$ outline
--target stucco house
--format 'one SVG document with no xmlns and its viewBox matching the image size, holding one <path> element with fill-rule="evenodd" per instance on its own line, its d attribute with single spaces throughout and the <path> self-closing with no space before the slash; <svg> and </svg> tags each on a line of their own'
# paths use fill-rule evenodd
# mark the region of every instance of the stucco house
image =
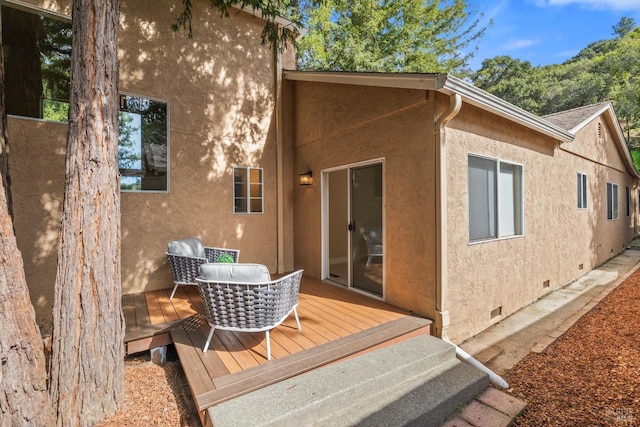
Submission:
<svg viewBox="0 0 640 427">
<path fill-rule="evenodd" d="M 436 335 L 460 343 L 522 307 L 583 274 L 623 250 L 636 233 L 638 178 L 610 102 L 542 118 L 532 115 L 457 78 L 441 74 L 315 73 L 283 70 L 295 68 L 294 52 L 275 53 L 260 43 L 263 20 L 242 10 L 222 19 L 203 2 L 195 2 L 193 40 L 171 30 L 175 12 L 173 2 L 133 2 L 122 2 L 120 41 L 122 237 L 122 294 L 173 287 L 164 252 L 168 241 L 197 235 L 207 244 L 241 249 L 241 261 L 263 263 L 274 274 L 305 268 L 304 274 L 433 319 Z M 25 261 L 25 270 L 39 324 L 46 330 L 50 322 L 64 175 L 65 124 L 49 117 L 59 106 L 52 91 L 30 98 L 20 94 L 35 84 L 18 79 L 25 72 L 10 65 L 29 66 L 23 34 L 35 21 L 48 31 L 67 31 L 58 25 L 69 22 L 70 2 L 14 1 L 1 2 L 8 86 L 17 90 L 7 100 L 16 236 Z M 313 177 L 312 185 L 300 185 L 301 178 Z"/>
<path fill-rule="evenodd" d="M 635 235 L 637 226 L 637 191 L 638 177 L 611 103 L 604 103 L 539 118 L 452 76 L 436 74 L 408 75 L 285 71 L 285 101 L 288 111 L 284 135 L 293 147 L 295 171 L 313 171 L 314 186 L 296 188 L 294 200 L 294 227 L 295 265 L 303 265 L 307 274 L 346 286 L 435 320 L 435 334 L 458 344 L 555 289 L 565 285 L 621 251 Z M 375 274 L 367 263 L 364 235 L 373 229 L 380 233 L 384 256 Z"/>
</svg>

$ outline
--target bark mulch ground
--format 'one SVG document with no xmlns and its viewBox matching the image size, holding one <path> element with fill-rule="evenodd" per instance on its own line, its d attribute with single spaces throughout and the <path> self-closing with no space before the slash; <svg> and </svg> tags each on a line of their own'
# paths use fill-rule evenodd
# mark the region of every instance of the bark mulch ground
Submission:
<svg viewBox="0 0 640 427">
<path fill-rule="evenodd" d="M 531 353 L 504 376 L 510 385 L 509 393 L 527 402 L 527 407 L 515 421 L 517 426 L 640 426 L 640 269 L 627 279 L 565 333 L 541 353 Z M 136 358 L 127 358 L 125 373 L 125 396 L 124 409 L 99 426 L 201 426 L 181 368 L 178 361 L 171 361 L 162 366 L 153 365 L 146 354 Z"/>
<path fill-rule="evenodd" d="M 514 424 L 521 426 L 640 426 L 640 269 L 621 284 L 588 313 L 579 320 L 565 333 L 541 353 L 530 353 L 504 376 L 510 386 L 509 393 L 527 402 L 527 406 Z"/>
<path fill-rule="evenodd" d="M 169 355 L 170 360 L 161 366 L 151 363 L 148 351 L 135 356 L 128 356 L 125 361 L 125 369 L 124 386 L 125 390 L 124 408 L 113 416 L 103 421 L 96 427 L 131 427 L 152 426 L 175 427 L 201 427 L 201 423 L 181 366 L 175 355 Z"/>
</svg>

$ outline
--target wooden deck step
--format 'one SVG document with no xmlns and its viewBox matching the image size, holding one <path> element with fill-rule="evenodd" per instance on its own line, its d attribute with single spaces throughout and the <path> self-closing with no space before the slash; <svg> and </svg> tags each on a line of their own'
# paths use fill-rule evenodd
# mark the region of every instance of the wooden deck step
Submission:
<svg viewBox="0 0 640 427">
<path fill-rule="evenodd" d="M 385 343 L 395 343 L 403 337 L 411 337 L 422 334 L 430 334 L 431 320 L 413 316 L 405 316 L 324 344 L 258 365 L 230 375 L 221 358 L 214 351 L 202 352 L 208 326 L 203 324 L 203 317 L 197 315 L 171 329 L 171 335 L 196 404 L 200 413 L 210 407 L 217 404 L 339 360 L 379 347 Z"/>
</svg>

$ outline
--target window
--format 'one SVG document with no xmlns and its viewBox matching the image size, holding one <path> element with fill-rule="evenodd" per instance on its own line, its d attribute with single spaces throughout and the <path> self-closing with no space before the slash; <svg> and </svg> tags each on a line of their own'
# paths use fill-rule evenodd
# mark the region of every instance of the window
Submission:
<svg viewBox="0 0 640 427">
<path fill-rule="evenodd" d="M 469 155 L 468 160 L 469 219 L 469 238 L 472 242 L 523 235 L 523 175 L 522 166 L 498 160 Z"/>
<path fill-rule="evenodd" d="M 263 170 L 259 168 L 239 167 L 235 167 L 233 172 L 234 174 L 234 213 L 263 213 Z"/>
<path fill-rule="evenodd" d="M 588 190 L 587 181 L 587 175 L 582 173 L 577 173 L 577 191 L 578 209 L 587 209 L 587 188 Z"/>
<path fill-rule="evenodd" d="M 607 183 L 607 220 L 617 220 L 619 216 L 618 209 L 618 185 L 613 183 Z"/>
<path fill-rule="evenodd" d="M 72 35 L 71 22 L 40 12 L 30 11 L 26 8 L 17 9 L 8 5 L 1 5 L 2 42 L 4 47 L 5 85 L 5 102 L 7 114 L 66 122 L 68 116 Z"/>
<path fill-rule="evenodd" d="M 632 205 L 631 204 L 631 191 L 630 187 L 627 186 L 626 189 L 626 216 L 629 217 L 631 216 Z"/>
<path fill-rule="evenodd" d="M 166 103 L 145 98 L 127 95 L 121 95 L 119 113 L 119 144 L 118 151 L 121 180 L 120 189 L 127 191 L 168 191 L 167 173 L 168 157 L 167 107 Z"/>
</svg>

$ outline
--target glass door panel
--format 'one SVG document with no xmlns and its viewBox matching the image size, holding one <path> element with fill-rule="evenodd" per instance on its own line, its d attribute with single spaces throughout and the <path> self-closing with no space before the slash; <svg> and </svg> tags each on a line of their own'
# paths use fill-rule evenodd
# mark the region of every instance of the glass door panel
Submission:
<svg viewBox="0 0 640 427">
<path fill-rule="evenodd" d="M 383 296 L 383 231 L 382 164 L 374 164 L 350 169 L 350 183 L 351 189 L 350 194 L 351 220 L 349 226 L 351 233 L 351 286 L 378 296 Z"/>
<path fill-rule="evenodd" d="M 328 255 L 329 274 L 328 279 L 334 282 L 347 286 L 349 285 L 349 234 L 348 230 L 349 218 L 348 177 L 348 169 L 344 169 L 328 172 L 328 245 L 329 257 Z"/>
</svg>

